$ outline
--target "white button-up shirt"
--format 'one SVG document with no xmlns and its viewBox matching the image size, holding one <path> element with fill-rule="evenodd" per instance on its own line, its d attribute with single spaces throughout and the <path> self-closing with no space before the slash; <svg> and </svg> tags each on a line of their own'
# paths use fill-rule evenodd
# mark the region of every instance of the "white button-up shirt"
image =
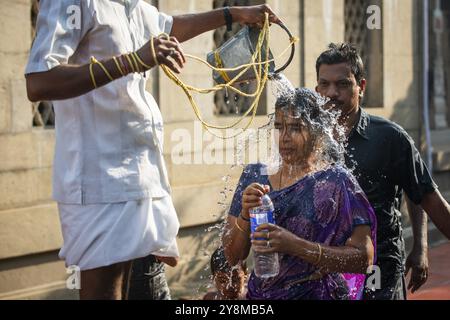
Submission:
<svg viewBox="0 0 450 320">
<path fill-rule="evenodd" d="M 88 204 L 115 203 L 150 198 L 160 198 L 170 194 L 170 188 L 162 154 L 163 136 L 163 120 L 159 109 L 153 97 L 145 90 L 147 78 L 140 74 L 130 74 L 103 87 L 76 98 L 54 102 L 56 121 L 56 144 L 53 180 L 53 196 L 57 202 L 67 204 Z M 148 42 L 151 36 L 157 36 L 163 32 L 170 33 L 173 22 L 172 17 L 159 13 L 156 8 L 141 0 L 41 0 L 37 26 L 37 35 L 33 45 L 25 74 L 47 71 L 62 64 L 72 64 L 81 65 L 88 64 L 92 55 L 99 60 L 106 59 L 125 53 L 135 51 Z"/>
</svg>

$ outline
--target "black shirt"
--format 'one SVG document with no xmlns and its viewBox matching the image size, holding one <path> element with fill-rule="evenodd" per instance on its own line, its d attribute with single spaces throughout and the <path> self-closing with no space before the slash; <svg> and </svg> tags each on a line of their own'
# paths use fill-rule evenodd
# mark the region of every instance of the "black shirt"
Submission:
<svg viewBox="0 0 450 320">
<path fill-rule="evenodd" d="M 437 188 L 413 141 L 403 128 L 392 122 L 379 117 L 369 115 L 361 108 L 360 121 L 350 134 L 347 148 L 346 161 L 347 166 L 352 169 L 360 185 L 365 192 L 377 215 L 377 259 L 383 273 L 383 261 L 390 260 L 389 265 L 394 266 L 395 270 L 388 270 L 398 274 L 404 271 L 404 243 L 402 235 L 400 205 L 403 190 L 415 204 L 420 204 L 425 194 L 432 192 Z"/>
</svg>

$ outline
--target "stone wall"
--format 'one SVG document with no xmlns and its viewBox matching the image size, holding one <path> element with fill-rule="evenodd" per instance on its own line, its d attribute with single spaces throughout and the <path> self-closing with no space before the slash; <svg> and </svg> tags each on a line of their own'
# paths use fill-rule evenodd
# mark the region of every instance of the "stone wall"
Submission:
<svg viewBox="0 0 450 320">
<path fill-rule="evenodd" d="M 34 292 L 32 288 L 41 288 L 63 281 L 66 276 L 63 262 L 58 261 L 55 251 L 61 246 L 62 241 L 55 204 L 51 202 L 51 173 L 54 144 L 54 134 L 52 130 L 36 129 L 32 127 L 32 104 L 27 100 L 24 72 L 31 43 L 31 1 L 27 0 L 8 1 L 0 0 L 0 26 L 2 30 L 0 37 L 0 196 L 0 298 L 23 294 L 23 292 Z"/>
<path fill-rule="evenodd" d="M 0 1 L 0 27 L 2 31 L 0 38 L 0 267 L 0 298 L 41 298 L 48 297 L 73 298 L 75 293 L 62 290 L 66 276 L 63 262 L 58 261 L 57 252 L 62 243 L 56 206 L 51 200 L 51 172 L 55 133 L 51 130 L 32 128 L 32 104 L 27 100 L 23 75 L 29 49 L 31 45 L 30 0 Z M 160 73 L 155 73 L 149 86 L 159 102 L 166 123 L 165 136 L 165 154 L 176 206 L 182 226 L 179 237 L 179 245 L 182 257 L 180 266 L 167 272 L 171 286 L 177 294 L 192 293 L 199 288 L 199 283 L 205 283 L 208 272 L 209 255 L 218 243 L 218 229 L 214 227 L 223 218 L 225 208 L 218 203 L 223 200 L 221 192 L 226 190 L 229 197 L 241 172 L 239 168 L 231 169 L 229 165 L 173 164 L 171 152 L 177 143 L 173 135 L 176 130 L 186 129 L 193 137 L 196 133 L 193 113 L 183 92 Z M 417 138 L 419 130 L 419 93 L 420 80 L 417 10 L 412 0 L 384 0 L 384 106 L 369 112 L 392 118 L 402 124 Z M 285 73 L 294 85 L 314 88 L 316 81 L 315 60 L 330 42 L 338 42 L 344 40 L 344 0 L 268 0 L 269 3 L 295 35 L 299 35 L 301 42 L 294 61 Z M 212 8 L 212 0 L 158 0 L 161 11 L 171 14 L 205 11 Z M 209 87 L 213 84 L 210 70 L 190 60 L 182 77 L 187 83 L 200 87 Z M 209 32 L 183 46 L 186 52 L 202 57 L 213 48 L 213 33 Z M 215 117 L 213 111 L 213 95 L 196 97 L 206 120 L 219 124 L 231 123 L 234 117 Z M 272 46 L 275 54 L 287 46 L 287 38 L 274 25 Z M 192 158 L 201 158 L 205 145 L 192 144 L 189 153 Z M 256 118 L 255 127 L 267 121 L 265 115 Z M 268 93 L 267 100 L 270 113 L 274 98 Z M 235 146 L 226 144 L 216 149 L 233 150 Z M 229 175 L 227 184 L 222 178 Z"/>
</svg>

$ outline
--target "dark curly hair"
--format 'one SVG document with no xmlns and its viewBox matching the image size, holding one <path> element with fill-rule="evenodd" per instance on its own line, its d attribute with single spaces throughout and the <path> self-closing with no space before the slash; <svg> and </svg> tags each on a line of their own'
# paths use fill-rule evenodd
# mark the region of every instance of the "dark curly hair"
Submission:
<svg viewBox="0 0 450 320">
<path fill-rule="evenodd" d="M 219 247 L 212 254 L 210 262 L 211 274 L 214 275 L 218 272 L 230 273 L 235 267 L 232 267 L 228 262 L 225 255 L 225 252 L 223 247 Z M 245 262 L 240 262 L 239 265 L 246 273 L 247 267 L 247 266 Z"/>
<path fill-rule="evenodd" d="M 360 85 L 365 76 L 364 65 L 361 57 L 358 52 L 357 48 L 353 45 L 348 43 L 332 43 L 328 45 L 328 49 L 321 54 L 318 58 L 316 62 L 316 68 L 317 78 L 319 78 L 319 72 L 320 68 L 323 64 L 330 65 L 338 64 L 343 63 L 348 63 L 351 69 L 353 75 L 354 75 L 358 85 Z"/>
<path fill-rule="evenodd" d="M 211 258 L 210 264 L 211 272 L 213 275 L 220 271 L 224 272 L 228 272 L 232 270 L 226 259 L 223 247 L 219 247 L 221 248 L 216 249 L 212 255 Z"/>
</svg>

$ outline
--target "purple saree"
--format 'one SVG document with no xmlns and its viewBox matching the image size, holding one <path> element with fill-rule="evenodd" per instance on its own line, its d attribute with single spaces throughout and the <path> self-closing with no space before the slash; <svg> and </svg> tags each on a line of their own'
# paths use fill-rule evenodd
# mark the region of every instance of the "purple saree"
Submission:
<svg viewBox="0 0 450 320">
<path fill-rule="evenodd" d="M 275 223 L 304 239 L 324 245 L 337 247 L 343 246 L 352 234 L 355 227 L 362 225 L 370 225 L 373 243 L 376 244 L 376 218 L 374 212 L 365 195 L 351 174 L 345 169 L 341 167 L 332 168 L 307 176 L 290 187 L 269 193 L 275 208 Z M 318 271 L 316 267 L 298 258 L 286 255 L 279 254 L 280 264 L 280 274 L 274 278 L 263 280 L 256 277 L 254 273 L 250 276 L 247 299 L 254 300 L 353 300 L 361 299 L 365 279 L 365 275 L 345 274 L 329 274 L 318 280 L 302 281 Z M 255 183 L 270 185 L 268 175 L 263 175 L 264 165 L 250 165 L 244 171 L 233 199 L 230 211 L 231 215 L 238 216 L 241 211 L 242 194 L 248 185 Z"/>
</svg>

